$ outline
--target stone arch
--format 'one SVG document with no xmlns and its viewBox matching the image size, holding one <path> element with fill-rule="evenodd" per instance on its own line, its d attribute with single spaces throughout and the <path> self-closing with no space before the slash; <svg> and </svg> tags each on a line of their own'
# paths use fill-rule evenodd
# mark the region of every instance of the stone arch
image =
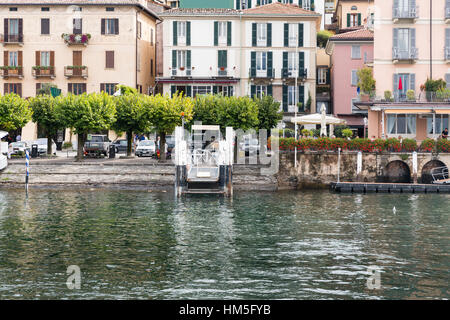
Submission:
<svg viewBox="0 0 450 320">
<path fill-rule="evenodd" d="M 411 171 L 408 165 L 404 162 L 400 160 L 396 160 L 388 163 L 385 168 L 385 175 L 384 173 L 385 182 L 396 183 L 411 183 Z"/>
<path fill-rule="evenodd" d="M 442 167 L 447 167 L 447 171 L 448 169 L 448 168 L 445 163 L 439 160 L 432 160 L 428 162 L 422 167 L 421 176 L 421 183 L 430 184 L 432 183 L 433 179 L 431 175 L 431 173 L 432 169 Z"/>
</svg>

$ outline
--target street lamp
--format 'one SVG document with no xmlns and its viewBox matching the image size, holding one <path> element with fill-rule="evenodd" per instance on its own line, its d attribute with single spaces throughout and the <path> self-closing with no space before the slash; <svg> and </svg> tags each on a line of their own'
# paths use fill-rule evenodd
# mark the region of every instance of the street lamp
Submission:
<svg viewBox="0 0 450 320">
<path fill-rule="evenodd" d="M 363 122 L 364 120 L 364 138 L 366 138 L 366 129 L 368 125 L 368 121 L 367 117 L 364 117 Z"/>
</svg>

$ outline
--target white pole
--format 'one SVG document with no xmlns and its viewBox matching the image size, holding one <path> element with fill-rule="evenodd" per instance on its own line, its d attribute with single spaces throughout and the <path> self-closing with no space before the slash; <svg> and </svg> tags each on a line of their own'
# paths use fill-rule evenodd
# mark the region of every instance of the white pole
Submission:
<svg viewBox="0 0 450 320">
<path fill-rule="evenodd" d="M 338 148 L 338 177 L 337 181 L 339 184 L 340 180 L 340 156 L 341 148 Z"/>
<path fill-rule="evenodd" d="M 298 88 L 297 83 L 297 79 L 299 71 L 298 64 L 295 63 L 298 58 L 298 41 L 299 33 L 298 35 L 298 30 L 297 28 L 296 41 L 296 54 L 294 58 L 294 66 L 296 67 L 295 80 L 294 95 L 295 111 L 295 140 L 297 140 L 297 128 L 298 130 L 297 123 L 296 118 L 297 118 L 298 98 L 298 91 L 297 93 Z M 294 166 L 296 169 L 297 165 L 297 148 L 295 145 L 295 154 L 294 158 L 295 162 Z"/>
</svg>

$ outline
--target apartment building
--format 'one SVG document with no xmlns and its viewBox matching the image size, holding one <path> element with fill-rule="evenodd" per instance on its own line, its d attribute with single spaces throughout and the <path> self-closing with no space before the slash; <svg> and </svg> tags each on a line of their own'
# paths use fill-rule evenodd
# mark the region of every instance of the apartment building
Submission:
<svg viewBox="0 0 450 320">
<path fill-rule="evenodd" d="M 147 1 L 129 0 L 110 0 L 106 2 L 98 0 L 68 0 L 64 1 L 40 0 L 3 0 L 0 4 L 1 33 L 0 37 L 3 65 L 0 71 L 0 89 L 4 94 L 14 92 L 23 97 L 35 96 L 38 90 L 46 83 L 55 85 L 65 93 L 70 92 L 77 94 L 103 91 L 112 94 L 117 83 L 134 87 L 144 93 L 151 93 L 154 86 L 155 70 L 155 29 L 158 16 L 148 8 Z M 37 134 L 36 126 L 29 124 L 21 135 L 25 139 L 35 139 Z"/>
<path fill-rule="evenodd" d="M 343 32 L 357 28 L 364 25 L 371 29 L 373 22 L 375 9 L 374 4 L 374 0 L 337 0 L 336 7 L 332 20 L 333 24 L 327 27 L 329 30 L 338 33 Z"/>
<path fill-rule="evenodd" d="M 154 2 L 162 4 L 167 6 L 171 8 L 178 8 L 180 5 L 180 0 L 154 0 Z"/>
<path fill-rule="evenodd" d="M 374 35 L 374 77 L 376 81 L 376 97 L 365 103 L 361 102 L 357 107 L 368 110 L 369 128 L 369 135 L 379 137 L 407 137 L 422 140 L 428 137 L 436 139 L 449 124 L 450 104 L 448 99 L 436 97 L 433 93 L 426 93 L 424 85 L 427 79 L 445 79 L 449 88 L 450 82 L 450 15 L 450 1 L 442 0 L 376 0 L 376 4 Z M 385 95 L 389 91 L 393 95 L 389 100 Z"/>
<path fill-rule="evenodd" d="M 160 14 L 164 22 L 164 75 L 156 80 L 162 84 L 164 93 L 184 92 L 186 95 L 194 97 L 199 94 L 216 93 L 239 96 L 270 95 L 282 103 L 281 107 L 286 116 L 291 116 L 297 107 L 297 102 L 302 102 L 303 106 L 298 112 L 315 112 L 316 56 L 316 33 L 320 25 L 321 15 L 292 5 L 275 2 L 271 4 L 243 10 L 227 9 L 173 9 Z M 309 96 L 311 102 L 308 111 L 306 107 Z"/>
</svg>

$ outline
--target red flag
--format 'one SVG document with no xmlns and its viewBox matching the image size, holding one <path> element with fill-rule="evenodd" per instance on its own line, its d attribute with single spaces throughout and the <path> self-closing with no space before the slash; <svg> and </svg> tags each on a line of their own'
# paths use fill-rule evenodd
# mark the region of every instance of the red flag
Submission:
<svg viewBox="0 0 450 320">
<path fill-rule="evenodd" d="M 399 81 L 398 90 L 403 90 L 402 82 L 402 78 L 400 77 L 399 76 Z"/>
</svg>

